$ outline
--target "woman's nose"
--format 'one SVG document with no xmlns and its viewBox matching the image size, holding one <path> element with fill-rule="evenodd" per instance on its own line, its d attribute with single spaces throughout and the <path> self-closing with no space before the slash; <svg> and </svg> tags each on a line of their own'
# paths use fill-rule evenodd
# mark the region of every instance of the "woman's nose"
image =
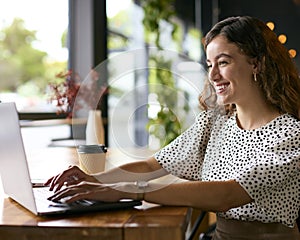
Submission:
<svg viewBox="0 0 300 240">
<path fill-rule="evenodd" d="M 212 81 L 216 81 L 220 78 L 220 74 L 219 70 L 217 66 L 212 66 L 209 71 L 209 80 Z"/>
</svg>

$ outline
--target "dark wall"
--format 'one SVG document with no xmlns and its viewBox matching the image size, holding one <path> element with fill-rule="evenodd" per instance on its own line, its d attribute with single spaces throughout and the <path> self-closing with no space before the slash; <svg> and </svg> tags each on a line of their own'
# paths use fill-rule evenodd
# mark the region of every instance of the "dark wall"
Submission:
<svg viewBox="0 0 300 240">
<path fill-rule="evenodd" d="M 248 15 L 259 18 L 265 22 L 271 21 L 275 23 L 275 27 L 274 31 L 277 35 L 281 34 L 285 34 L 287 37 L 287 41 L 284 45 L 289 49 L 294 49 L 298 52 L 295 60 L 299 70 L 300 68 L 300 6 L 299 1 L 293 0 L 251 0 L 253 1 L 245 0 L 219 0 L 219 20 L 223 19 L 229 16 L 244 15 Z"/>
<path fill-rule="evenodd" d="M 284 34 L 287 36 L 287 41 L 284 45 L 289 49 L 296 49 L 297 55 L 295 61 L 300 71 L 300 0 L 175 0 L 174 3 L 175 10 L 178 16 L 186 22 L 186 24 L 194 26 L 202 30 L 203 34 L 206 34 L 217 20 L 221 20 L 230 16 L 247 15 L 259 18 L 260 19 L 265 22 L 271 21 L 275 23 L 275 27 L 274 31 L 277 35 Z M 139 5 L 141 0 L 135 0 Z"/>
<path fill-rule="evenodd" d="M 295 61 L 300 71 L 300 0 L 175 0 L 175 8 L 178 16 L 184 20 L 189 24 L 200 28 L 205 35 L 210 29 L 216 20 L 221 20 L 229 16 L 248 15 L 258 18 L 265 22 L 271 21 L 275 23 L 275 27 L 274 31 L 277 35 L 284 34 L 287 36 L 287 41 L 284 45 L 289 49 L 294 49 L 298 52 Z"/>
</svg>

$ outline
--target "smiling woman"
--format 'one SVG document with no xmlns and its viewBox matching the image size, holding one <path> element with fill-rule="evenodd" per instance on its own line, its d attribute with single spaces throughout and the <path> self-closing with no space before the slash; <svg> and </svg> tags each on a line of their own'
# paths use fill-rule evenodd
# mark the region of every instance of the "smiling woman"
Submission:
<svg viewBox="0 0 300 240">
<path fill-rule="evenodd" d="M 241 17 L 230 17 L 217 23 L 206 36 L 205 48 L 209 70 L 210 84 L 217 98 L 209 99 L 215 104 L 213 108 L 204 104 L 211 95 L 204 92 L 202 106 L 206 107 L 196 118 L 194 123 L 177 138 L 150 157 L 116 167 L 104 172 L 88 175 L 75 166 L 70 168 L 51 178 L 46 182 L 55 193 L 50 199 L 57 201 L 66 197 L 68 202 L 84 199 L 107 201 L 118 201 L 124 198 L 143 200 L 164 205 L 185 206 L 218 213 L 214 240 L 236 239 L 259 240 L 299 239 L 299 233 L 296 223 L 300 206 L 299 198 L 300 120 L 298 111 L 300 107 L 300 81 L 297 70 L 288 53 L 264 22 L 249 16 Z M 174 175 L 187 181 L 174 181 L 163 184 L 153 181 L 169 174 Z M 73 176 L 80 176 L 78 183 L 74 184 Z M 142 187 L 135 183 L 146 182 Z M 90 180 L 93 184 L 85 184 Z M 66 188 L 60 189 L 66 183 Z M 226 111 L 219 112 L 225 107 Z"/>
<path fill-rule="evenodd" d="M 217 97 L 217 101 L 219 105 L 228 105 L 233 103 L 237 106 L 248 104 L 257 104 L 256 101 L 264 97 L 259 90 L 259 86 L 257 84 L 257 79 L 253 81 L 253 79 L 258 73 L 262 67 L 255 58 L 251 58 L 243 53 L 237 45 L 227 40 L 225 36 L 220 35 L 220 36 L 215 37 L 214 41 L 207 46 L 207 61 L 209 72 L 209 77 L 210 83 L 214 86 Z"/>
</svg>

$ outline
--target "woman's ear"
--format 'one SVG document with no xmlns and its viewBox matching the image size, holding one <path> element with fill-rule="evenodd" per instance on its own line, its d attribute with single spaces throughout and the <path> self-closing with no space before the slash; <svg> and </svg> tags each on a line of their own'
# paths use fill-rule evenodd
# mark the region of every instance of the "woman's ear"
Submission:
<svg viewBox="0 0 300 240">
<path fill-rule="evenodd" d="M 257 73 L 257 74 L 261 72 L 262 68 L 262 65 L 260 61 L 259 62 L 257 58 L 252 58 L 250 61 L 251 66 L 252 64 L 253 69 L 253 73 Z"/>
</svg>

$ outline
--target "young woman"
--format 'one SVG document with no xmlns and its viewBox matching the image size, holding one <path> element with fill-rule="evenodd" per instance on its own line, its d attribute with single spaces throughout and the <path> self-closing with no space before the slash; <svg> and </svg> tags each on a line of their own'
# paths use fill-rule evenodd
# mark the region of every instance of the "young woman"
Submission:
<svg viewBox="0 0 300 240">
<path fill-rule="evenodd" d="M 50 200 L 57 200 L 70 195 L 69 202 L 84 198 L 106 201 L 117 201 L 122 198 L 143 199 L 150 202 L 166 205 L 183 205 L 217 212 L 217 226 L 214 239 L 266 239 L 270 240 L 281 239 L 299 239 L 299 232 L 295 224 L 300 206 L 300 123 L 299 119 L 300 101 L 300 81 L 297 70 L 284 46 L 278 41 L 276 36 L 262 21 L 246 16 L 228 18 L 216 24 L 206 36 L 204 45 L 206 52 L 209 82 L 206 89 L 200 98 L 201 105 L 204 109 L 198 116 L 194 124 L 180 136 L 149 159 L 145 161 L 127 164 L 103 173 L 91 176 L 84 173 L 77 167 L 73 167 L 48 180 L 51 189 L 57 190 Z M 172 174 L 191 181 L 176 182 L 163 186 L 149 181 L 167 174 Z M 61 190 L 66 183 L 67 187 Z"/>
</svg>

